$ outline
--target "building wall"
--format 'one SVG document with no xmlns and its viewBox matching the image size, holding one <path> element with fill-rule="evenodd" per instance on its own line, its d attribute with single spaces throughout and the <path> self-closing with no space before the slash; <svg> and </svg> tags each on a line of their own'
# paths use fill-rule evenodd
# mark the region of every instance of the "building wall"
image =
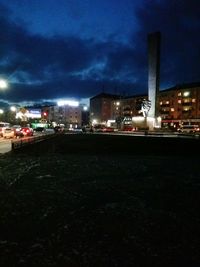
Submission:
<svg viewBox="0 0 200 267">
<path fill-rule="evenodd" d="M 159 97 L 159 113 L 163 120 L 181 120 L 186 121 L 195 120 L 200 121 L 200 85 L 194 86 L 183 87 L 185 88 L 178 87 L 160 92 Z"/>
<path fill-rule="evenodd" d="M 141 110 L 141 105 L 143 100 L 147 100 L 147 95 L 143 95 L 139 96 L 133 96 L 128 98 L 120 99 L 112 101 L 111 106 L 111 115 L 113 119 L 115 119 L 119 117 L 129 116 L 133 117 L 134 116 L 140 116 L 142 115 Z"/>
<path fill-rule="evenodd" d="M 102 93 L 90 99 L 90 122 L 93 123 L 94 121 L 98 123 L 104 123 L 112 117 L 112 101 L 117 98 L 119 98 L 119 96 Z"/>
<path fill-rule="evenodd" d="M 65 124 L 66 127 L 69 127 L 70 124 L 74 125 L 81 126 L 82 122 L 82 107 L 78 106 L 79 107 L 74 107 L 67 105 L 63 106 L 56 106 L 44 107 L 43 110 L 47 112 L 47 120 L 51 122 L 55 122 L 58 124 Z"/>
<path fill-rule="evenodd" d="M 196 84 L 197 85 L 192 84 L 176 86 L 172 88 L 165 90 L 159 92 L 158 97 L 158 101 L 157 116 L 161 117 L 163 121 L 172 122 L 177 121 L 179 124 L 182 120 L 184 122 L 197 121 L 200 125 L 200 83 Z M 131 117 L 144 115 L 140 112 L 142 100 L 149 98 L 147 95 L 142 95 L 140 96 L 133 96 L 125 98 L 118 98 L 107 101 L 105 101 L 105 98 L 100 99 L 96 99 L 90 102 L 91 106 L 91 110 L 90 117 L 91 119 L 96 118 L 100 121 L 111 119 L 118 119 L 127 116 Z M 108 106 L 103 109 L 103 103 Z"/>
</svg>

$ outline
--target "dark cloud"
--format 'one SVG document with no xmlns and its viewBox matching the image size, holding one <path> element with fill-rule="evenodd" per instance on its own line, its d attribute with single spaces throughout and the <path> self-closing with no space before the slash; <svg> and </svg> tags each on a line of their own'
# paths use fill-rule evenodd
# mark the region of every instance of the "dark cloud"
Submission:
<svg viewBox="0 0 200 267">
<path fill-rule="evenodd" d="M 128 42 L 119 39 L 116 34 L 105 40 L 100 41 L 99 38 L 82 39 L 77 36 L 59 36 L 49 37 L 33 34 L 26 30 L 26 25 L 20 22 L 20 24 L 13 20 L 9 10 L 0 5 L 1 14 L 6 14 L 0 17 L 0 27 L 2 31 L 0 38 L 0 72 L 1 76 L 8 77 L 10 81 L 10 89 L 3 93 L 0 98 L 11 101 L 32 101 L 65 97 L 70 97 L 85 98 L 90 97 L 103 90 L 114 93 L 120 93 L 125 92 L 130 94 L 147 92 L 147 71 L 148 65 L 147 58 L 147 34 L 159 30 L 162 34 L 161 61 L 161 87 L 171 86 L 177 83 L 190 82 L 197 81 L 200 76 L 200 69 L 198 66 L 200 59 L 200 39 L 198 31 L 200 27 L 199 13 L 200 7 L 199 1 L 192 0 L 188 1 L 180 1 L 165 0 L 161 1 L 144 1 L 140 8 L 134 11 L 136 15 L 138 23 L 138 31 L 134 33 Z"/>
<path fill-rule="evenodd" d="M 133 85 L 131 81 L 132 74 L 130 69 L 134 69 L 134 65 L 132 61 L 133 48 L 121 44 L 113 41 L 106 41 L 98 42 L 93 39 L 83 40 L 77 37 L 71 36 L 64 37 L 56 36 L 49 38 L 36 35 L 32 35 L 23 27 L 1 16 L 0 24 L 4 29 L 2 46 L 4 46 L 4 52 L 1 59 L 0 73 L 10 78 L 12 82 L 10 89 L 5 92 L 3 96 L 16 101 L 27 100 L 27 101 L 43 99 L 50 99 L 71 96 L 82 98 L 89 97 L 102 90 L 115 91 L 122 92 L 130 89 Z"/>
<path fill-rule="evenodd" d="M 144 43 L 144 38 L 146 38 L 147 34 L 151 32 L 160 31 L 162 35 L 161 48 L 161 87 L 178 83 L 199 81 L 200 75 L 200 68 L 198 67 L 200 58 L 200 37 L 197 30 L 200 28 L 199 12 L 200 8 L 200 2 L 197 0 L 175 0 L 177 1 L 169 0 L 163 1 L 146 1 L 144 6 L 138 10 L 137 15 L 139 20 L 140 30 L 136 38 L 138 40 L 142 36 Z"/>
</svg>

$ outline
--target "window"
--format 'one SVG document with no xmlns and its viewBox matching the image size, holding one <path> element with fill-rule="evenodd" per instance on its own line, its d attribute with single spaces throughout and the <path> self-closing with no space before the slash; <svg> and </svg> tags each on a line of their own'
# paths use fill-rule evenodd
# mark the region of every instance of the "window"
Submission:
<svg viewBox="0 0 200 267">
<path fill-rule="evenodd" d="M 190 94 L 190 92 L 189 91 L 185 91 L 183 94 L 184 97 L 188 97 Z"/>
</svg>

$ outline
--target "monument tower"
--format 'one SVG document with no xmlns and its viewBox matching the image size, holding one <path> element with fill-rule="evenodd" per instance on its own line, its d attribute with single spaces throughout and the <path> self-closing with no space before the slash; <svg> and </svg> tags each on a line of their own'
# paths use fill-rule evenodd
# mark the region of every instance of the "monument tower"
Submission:
<svg viewBox="0 0 200 267">
<path fill-rule="evenodd" d="M 148 36 L 148 98 L 151 104 L 151 107 L 148 114 L 148 117 L 150 117 L 152 124 L 152 126 L 150 122 L 149 128 L 153 128 L 157 125 L 158 109 L 158 95 L 159 91 L 160 75 L 160 46 L 161 36 L 160 32 L 156 32 L 154 33 L 150 33 Z"/>
</svg>

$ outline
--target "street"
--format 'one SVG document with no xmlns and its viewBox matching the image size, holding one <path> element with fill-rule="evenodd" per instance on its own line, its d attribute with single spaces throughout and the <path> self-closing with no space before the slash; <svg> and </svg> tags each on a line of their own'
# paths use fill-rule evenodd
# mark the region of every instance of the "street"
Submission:
<svg viewBox="0 0 200 267">
<path fill-rule="evenodd" d="M 6 139 L 0 138 L 0 154 L 3 154 L 8 152 L 11 151 L 11 139 Z"/>
</svg>

